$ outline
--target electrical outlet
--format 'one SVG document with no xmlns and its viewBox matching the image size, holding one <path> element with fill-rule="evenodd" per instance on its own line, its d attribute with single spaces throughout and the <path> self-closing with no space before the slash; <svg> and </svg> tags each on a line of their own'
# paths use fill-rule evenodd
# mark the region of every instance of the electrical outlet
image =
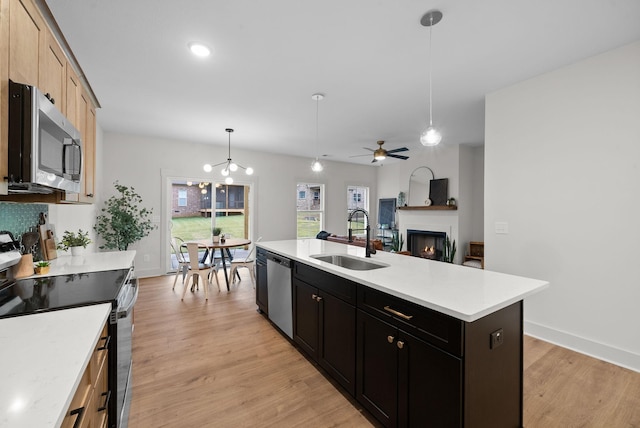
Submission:
<svg viewBox="0 0 640 428">
<path fill-rule="evenodd" d="M 490 349 L 494 349 L 503 344 L 504 339 L 503 335 L 504 337 L 503 329 L 499 329 L 490 334 Z"/>
</svg>

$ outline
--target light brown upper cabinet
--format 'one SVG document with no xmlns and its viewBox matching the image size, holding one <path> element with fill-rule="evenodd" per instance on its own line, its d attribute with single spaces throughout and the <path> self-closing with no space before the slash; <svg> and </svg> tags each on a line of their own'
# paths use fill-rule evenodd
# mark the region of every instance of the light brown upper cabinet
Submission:
<svg viewBox="0 0 640 428">
<path fill-rule="evenodd" d="M 57 26 L 47 7 L 41 11 L 33 0 L 0 0 L 0 199 L 21 202 L 74 203 L 93 203 L 95 191 L 96 117 L 96 106 L 99 106 L 86 80 L 78 75 L 82 71 L 62 36 L 57 31 Z M 7 154 L 8 148 L 8 130 L 7 126 L 8 112 L 8 79 L 21 83 L 35 86 L 53 99 L 56 106 L 80 132 L 83 144 L 83 180 L 80 194 L 68 194 L 57 192 L 47 195 L 35 194 L 7 195 L 7 183 L 4 179 L 8 174 Z"/>
<path fill-rule="evenodd" d="M 16 82 L 39 86 L 40 58 L 46 42 L 45 22 L 37 9 L 31 1 L 25 0 L 9 0 L 9 78 Z"/>
<path fill-rule="evenodd" d="M 44 47 L 41 53 L 39 73 L 39 82 L 38 87 L 44 93 L 49 94 L 53 102 L 62 113 L 66 114 L 65 102 L 66 98 L 65 90 L 66 84 L 66 77 L 67 61 L 62 49 L 49 29 L 45 27 L 45 42 Z"/>
</svg>

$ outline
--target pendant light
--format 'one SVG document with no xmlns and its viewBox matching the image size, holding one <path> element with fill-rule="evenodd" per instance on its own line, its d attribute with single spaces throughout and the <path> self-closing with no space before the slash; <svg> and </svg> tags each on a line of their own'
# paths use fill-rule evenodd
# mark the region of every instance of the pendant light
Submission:
<svg viewBox="0 0 640 428">
<path fill-rule="evenodd" d="M 320 93 L 316 93 L 312 95 L 312 99 L 316 101 L 316 155 L 315 159 L 312 163 L 311 168 L 313 172 L 319 172 L 323 171 L 323 166 L 319 159 L 319 101 L 323 99 L 324 95 Z"/>
<path fill-rule="evenodd" d="M 225 167 L 221 170 L 221 174 L 226 177 L 224 182 L 229 185 L 233 183 L 234 181 L 230 173 L 238 170 L 238 168 L 244 169 L 247 175 L 252 175 L 254 171 L 252 167 L 245 167 L 241 165 L 234 163 L 232 160 L 230 152 L 230 137 L 232 132 L 234 132 L 234 129 L 228 128 L 224 130 L 228 133 L 228 156 L 227 160 L 214 165 L 206 164 L 203 166 L 204 172 L 212 172 L 213 167 L 225 164 Z"/>
<path fill-rule="evenodd" d="M 442 20 L 443 14 L 437 10 L 430 10 L 421 19 L 421 25 L 429 27 L 429 127 L 421 133 L 420 140 L 421 144 L 425 146 L 433 146 L 437 145 L 441 142 L 442 136 L 438 130 L 433 126 L 432 115 L 432 61 L 431 57 L 432 51 L 431 45 L 432 37 L 432 27 Z"/>
</svg>

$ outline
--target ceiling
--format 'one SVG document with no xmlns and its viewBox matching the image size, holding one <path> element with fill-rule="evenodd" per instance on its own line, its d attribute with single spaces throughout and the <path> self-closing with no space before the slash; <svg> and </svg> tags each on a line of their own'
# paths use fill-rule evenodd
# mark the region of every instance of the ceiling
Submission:
<svg viewBox="0 0 640 428">
<path fill-rule="evenodd" d="M 234 128 L 232 147 L 309 157 L 321 154 L 334 161 L 369 163 L 372 157 L 348 157 L 368 153 L 363 147 L 376 148 L 376 140 L 386 140 L 385 148 L 409 147 L 409 157 L 428 150 L 419 144 L 419 135 L 428 123 L 429 28 L 419 24 L 424 13 L 434 8 L 443 11 L 443 20 L 432 29 L 433 121 L 443 134 L 443 145 L 484 143 L 484 94 L 640 39 L 640 1 L 634 0 L 437 0 L 324 0 L 320 1 L 190 0 L 163 2 L 153 0 L 46 0 L 102 106 L 97 115 L 102 130 L 227 146 L 226 127 Z M 186 46 L 193 40 L 210 45 L 214 53 L 206 59 L 193 57 Z M 326 95 L 318 106 L 318 145 L 316 149 L 316 91 Z"/>
</svg>

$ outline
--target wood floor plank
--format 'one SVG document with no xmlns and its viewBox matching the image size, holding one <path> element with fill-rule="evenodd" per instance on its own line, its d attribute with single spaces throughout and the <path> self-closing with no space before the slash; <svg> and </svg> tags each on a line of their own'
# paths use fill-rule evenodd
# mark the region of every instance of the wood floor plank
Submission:
<svg viewBox="0 0 640 428">
<path fill-rule="evenodd" d="M 305 427 L 347 427 L 364 428 L 380 426 L 350 398 L 346 396 L 330 381 L 262 316 L 256 312 L 255 296 L 248 272 L 243 269 L 241 282 L 228 292 L 210 288 L 209 301 L 205 302 L 203 289 L 188 293 L 181 302 L 182 287 L 180 281 L 172 291 L 173 276 L 140 279 L 140 294 L 135 309 L 135 325 L 133 349 L 133 395 L 129 426 L 133 428 L 162 427 Z M 524 427 L 529 428 L 580 427 L 606 428 L 640 427 L 640 374 L 530 337 L 524 336 Z"/>
</svg>

